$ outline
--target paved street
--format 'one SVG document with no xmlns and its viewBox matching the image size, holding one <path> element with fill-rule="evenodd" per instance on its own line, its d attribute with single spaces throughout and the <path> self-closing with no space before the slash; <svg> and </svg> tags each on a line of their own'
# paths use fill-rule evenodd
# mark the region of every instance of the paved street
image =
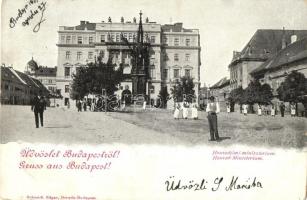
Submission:
<svg viewBox="0 0 307 200">
<path fill-rule="evenodd" d="M 47 108 L 44 114 L 45 123 L 43 128 L 35 128 L 34 116 L 30 106 L 1 106 L 1 143 L 5 143 L 14 141 L 37 142 L 45 142 L 71 144 L 86 144 L 117 143 L 140 144 L 148 143 L 169 144 L 179 144 L 184 142 L 177 138 L 167 134 L 163 134 L 158 132 L 142 128 L 118 119 L 114 119 L 107 114 L 99 112 L 81 112 L 79 113 L 74 110 L 66 110 L 62 108 Z"/>
<path fill-rule="evenodd" d="M 41 128 L 35 128 L 34 115 L 29 106 L 1 106 L 1 142 L 4 143 L 14 141 L 39 142 L 46 142 L 72 144 L 85 143 L 90 144 L 113 143 L 138 144 L 171 144 L 198 145 L 228 145 L 241 144 L 262 146 L 283 147 L 302 147 L 306 142 L 307 122 L 306 118 L 291 118 L 289 115 L 282 119 L 279 115 L 278 117 L 250 115 L 244 116 L 238 113 L 220 113 L 218 117 L 219 129 L 219 133 L 223 140 L 219 143 L 215 142 L 208 142 L 209 134 L 208 124 L 205 112 L 199 112 L 200 120 L 173 120 L 171 111 L 161 110 L 150 110 L 124 113 L 82 112 L 78 112 L 61 108 L 48 108 L 44 115 L 45 119 L 45 127 Z"/>
</svg>

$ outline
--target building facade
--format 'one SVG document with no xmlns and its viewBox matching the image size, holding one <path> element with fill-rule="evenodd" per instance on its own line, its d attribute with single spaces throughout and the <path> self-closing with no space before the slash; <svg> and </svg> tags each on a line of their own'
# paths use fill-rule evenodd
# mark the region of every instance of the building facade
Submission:
<svg viewBox="0 0 307 200">
<path fill-rule="evenodd" d="M 31 103 L 31 99 L 33 98 L 35 94 L 42 92 L 42 95 L 47 96 L 49 94 L 46 88 L 37 79 L 33 78 L 26 74 L 13 69 L 14 68 L 10 67 L 1 66 L 1 104 L 23 105 L 27 105 Z"/>
<path fill-rule="evenodd" d="M 301 39 L 307 36 L 307 30 L 287 30 L 283 29 L 279 30 L 261 29 L 256 31 L 256 32 L 250 40 L 246 45 L 241 52 L 234 51 L 232 61 L 228 67 L 230 72 L 230 86 L 232 90 L 241 86 L 244 90 L 247 87 L 252 77 L 250 73 L 262 65 L 263 63 L 272 58 L 280 51 L 286 47 L 294 41 Z"/>
<path fill-rule="evenodd" d="M 56 93 L 56 77 L 57 67 L 38 66 L 37 62 L 35 61 L 34 60 L 32 56 L 32 59 L 27 63 L 25 71 L 26 74 L 40 81 L 50 92 L 51 93 Z"/>
<path fill-rule="evenodd" d="M 132 66 L 131 63 L 131 57 L 128 45 L 122 41 L 122 37 L 126 38 L 131 43 L 135 42 L 139 25 L 134 17 L 133 21 L 124 21 L 123 17 L 119 22 L 113 22 L 109 17 L 108 22 L 92 23 L 85 21 L 81 21 L 79 26 L 60 26 L 58 33 L 59 37 L 58 48 L 57 90 L 58 88 L 64 98 L 60 105 L 64 105 L 70 100 L 70 90 L 72 79 L 72 74 L 76 73 L 78 67 L 87 65 L 87 63 L 94 62 L 98 56 L 102 57 L 102 62 L 107 63 L 111 54 L 112 64 L 124 64 L 124 74 L 130 74 Z M 142 25 L 144 33 L 144 40 L 150 43 L 151 50 L 150 55 L 149 76 L 150 78 L 147 84 L 147 93 L 150 97 L 151 101 L 155 101 L 158 97 L 161 87 L 167 87 L 169 92 L 174 82 L 182 76 L 190 76 L 194 78 L 196 95 L 198 96 L 199 85 L 200 81 L 200 50 L 199 31 L 196 29 L 183 29 L 182 23 L 178 23 L 170 25 L 163 25 L 152 22 L 147 19 Z M 126 88 L 132 89 L 132 81 L 128 79 L 122 82 L 116 94 L 120 94 Z"/>
<path fill-rule="evenodd" d="M 210 95 L 214 96 L 219 102 L 220 104 L 220 110 L 224 112 L 226 112 L 226 109 L 229 95 L 230 91 L 230 80 L 226 77 L 224 77 L 212 86 L 210 88 Z"/>
<path fill-rule="evenodd" d="M 290 44 L 275 55 L 275 56 L 264 63 L 258 68 L 251 72 L 252 77 L 259 80 L 263 84 L 269 84 L 273 91 L 273 95 L 277 96 L 277 90 L 281 84 L 289 74 L 293 71 L 299 72 L 303 74 L 307 77 L 307 37 L 297 41 L 293 40 L 291 44 Z"/>
</svg>

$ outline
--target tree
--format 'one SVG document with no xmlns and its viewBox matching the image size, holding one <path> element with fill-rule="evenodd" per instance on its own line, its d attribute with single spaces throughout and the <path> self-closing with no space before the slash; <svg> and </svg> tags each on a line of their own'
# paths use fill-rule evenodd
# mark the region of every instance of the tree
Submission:
<svg viewBox="0 0 307 200">
<path fill-rule="evenodd" d="M 260 92 L 258 102 L 254 102 L 256 103 L 263 104 L 261 105 L 266 105 L 270 104 L 272 99 L 273 99 L 273 95 L 271 86 L 268 84 L 263 84 L 260 89 Z"/>
<path fill-rule="evenodd" d="M 264 105 L 266 105 L 270 104 L 273 97 L 272 90 L 270 86 L 271 85 L 265 84 L 261 85 L 259 81 L 258 80 L 254 80 L 249 83 L 248 87 L 244 90 L 240 87 L 231 91 L 228 100 L 231 106 L 232 111 L 235 103 L 241 104 L 239 105 L 246 104 L 251 105 L 250 108 L 252 108 L 252 105 L 256 103 Z"/>
<path fill-rule="evenodd" d="M 180 82 L 179 80 L 176 80 L 175 84 L 171 89 L 172 97 L 173 97 L 175 102 L 182 102 L 184 99 L 184 94 L 187 102 L 192 102 L 193 98 L 195 98 L 195 94 L 193 78 L 186 76 L 180 78 Z"/>
<path fill-rule="evenodd" d="M 73 75 L 73 80 L 71 89 L 71 97 L 74 99 L 81 99 L 88 94 L 102 94 L 102 89 L 106 90 L 107 95 L 112 95 L 118 89 L 117 87 L 124 78 L 123 73 L 123 68 L 121 64 L 117 69 L 115 64 L 111 64 L 110 59 L 107 64 L 101 62 L 101 58 L 98 58 L 98 63 L 90 63 L 86 66 L 77 68 L 77 73 Z"/>
<path fill-rule="evenodd" d="M 241 106 L 242 102 L 242 98 L 243 94 L 244 91 L 242 87 L 238 87 L 240 88 L 233 89 L 230 93 L 228 99 L 228 100 L 230 104 L 231 112 L 234 112 L 234 107 L 235 103 L 240 104 Z"/>
<path fill-rule="evenodd" d="M 242 104 L 242 98 L 241 100 L 244 90 L 243 91 L 242 87 L 238 87 L 240 88 L 233 89 L 230 93 L 228 99 L 229 102 L 234 104 L 235 103 Z"/>
<path fill-rule="evenodd" d="M 159 95 L 158 96 L 160 100 L 161 104 L 162 109 L 163 108 L 166 108 L 167 104 L 167 102 L 170 98 L 170 96 L 167 90 L 167 86 L 161 87 L 161 90 L 159 91 Z"/>
<path fill-rule="evenodd" d="M 307 96 L 306 98 L 307 90 L 307 80 L 304 75 L 305 74 L 299 73 L 301 72 L 292 71 L 286 78 L 282 83 L 278 89 L 277 88 L 278 98 L 282 101 L 287 102 L 291 102 L 296 103 L 300 102 L 304 105 L 305 113 L 305 117 L 307 114 Z"/>
<path fill-rule="evenodd" d="M 270 86 L 271 85 L 265 84 L 261 85 L 259 81 L 260 80 L 254 80 L 249 83 L 248 87 L 244 90 L 242 99 L 242 103 L 252 105 L 256 103 L 264 105 L 266 105 L 270 104 L 273 97 L 272 90 Z"/>
</svg>

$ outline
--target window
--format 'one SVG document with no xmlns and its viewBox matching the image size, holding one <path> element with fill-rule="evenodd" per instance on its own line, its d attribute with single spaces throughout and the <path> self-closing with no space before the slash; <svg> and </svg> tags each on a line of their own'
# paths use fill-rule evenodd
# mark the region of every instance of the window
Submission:
<svg viewBox="0 0 307 200">
<path fill-rule="evenodd" d="M 190 39 L 188 37 L 186 40 L 186 46 L 190 46 Z"/>
<path fill-rule="evenodd" d="M 179 56 L 176 52 L 176 54 L 174 54 L 174 61 L 179 61 Z"/>
<path fill-rule="evenodd" d="M 153 65 L 150 69 L 150 76 L 153 80 L 154 79 L 156 78 L 155 73 L 155 68 Z"/>
<path fill-rule="evenodd" d="M 185 61 L 190 61 L 190 54 L 185 54 Z"/>
<path fill-rule="evenodd" d="M 82 52 L 77 52 L 77 60 L 80 60 L 82 55 Z"/>
<path fill-rule="evenodd" d="M 155 57 L 151 57 L 150 60 L 150 65 L 154 65 L 155 61 Z"/>
<path fill-rule="evenodd" d="M 124 32 L 123 37 L 127 39 L 127 33 L 125 33 Z"/>
<path fill-rule="evenodd" d="M 185 69 L 185 75 L 186 77 L 190 77 L 190 69 Z"/>
<path fill-rule="evenodd" d="M 62 35 L 61 38 L 60 42 L 61 40 L 61 43 L 63 43 L 65 42 L 65 36 Z"/>
<path fill-rule="evenodd" d="M 92 44 L 93 42 L 93 37 L 91 35 L 89 38 L 89 44 Z"/>
<path fill-rule="evenodd" d="M 168 79 L 168 69 L 163 69 L 163 79 L 166 79 L 164 80 Z"/>
<path fill-rule="evenodd" d="M 168 60 L 168 54 L 166 53 L 164 54 L 163 55 L 163 60 L 166 61 Z"/>
<path fill-rule="evenodd" d="M 65 93 L 69 93 L 69 85 L 65 85 Z"/>
<path fill-rule="evenodd" d="M 103 58 L 104 56 L 104 51 L 102 49 L 99 53 L 99 57 Z"/>
<path fill-rule="evenodd" d="M 168 43 L 168 38 L 166 37 L 163 38 L 163 43 L 166 44 Z"/>
<path fill-rule="evenodd" d="M 112 33 L 111 36 L 111 41 L 114 41 L 115 37 L 114 33 Z"/>
<path fill-rule="evenodd" d="M 82 44 L 82 36 L 78 36 L 78 44 Z"/>
<path fill-rule="evenodd" d="M 100 40 L 101 42 L 105 42 L 105 35 L 101 35 Z"/>
<path fill-rule="evenodd" d="M 93 52 L 88 52 L 88 59 L 93 59 Z"/>
<path fill-rule="evenodd" d="M 70 59 L 70 55 L 71 55 L 70 51 L 66 51 L 66 59 Z"/>
<path fill-rule="evenodd" d="M 132 42 L 133 37 L 132 39 L 132 33 L 129 33 L 129 42 Z"/>
<path fill-rule="evenodd" d="M 69 44 L 71 43 L 71 36 L 66 36 L 66 43 Z"/>
<path fill-rule="evenodd" d="M 49 79 L 48 82 L 50 84 L 52 84 L 52 79 Z"/>
<path fill-rule="evenodd" d="M 179 69 L 174 69 L 174 78 L 179 78 Z"/>
<path fill-rule="evenodd" d="M 4 90 L 9 90 L 9 85 L 5 84 L 4 88 L 6 89 Z"/>
<path fill-rule="evenodd" d="M 151 36 L 150 38 L 150 42 L 153 43 L 155 43 L 155 36 Z"/>
<path fill-rule="evenodd" d="M 179 46 L 179 38 L 175 38 L 174 41 L 174 46 Z"/>
<path fill-rule="evenodd" d="M 150 93 L 153 94 L 155 93 L 155 88 L 152 84 L 150 87 Z"/>
<path fill-rule="evenodd" d="M 72 36 L 72 44 L 75 44 L 76 42 L 76 36 Z"/>
<path fill-rule="evenodd" d="M 65 77 L 69 77 L 70 75 L 70 67 L 65 67 L 64 69 L 64 73 Z"/>
<path fill-rule="evenodd" d="M 117 33 L 116 36 L 116 42 L 120 42 L 120 34 Z"/>
</svg>

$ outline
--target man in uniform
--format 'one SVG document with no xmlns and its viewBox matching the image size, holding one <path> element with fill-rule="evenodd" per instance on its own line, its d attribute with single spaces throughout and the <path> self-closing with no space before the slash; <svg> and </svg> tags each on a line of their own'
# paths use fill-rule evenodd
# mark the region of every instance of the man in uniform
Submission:
<svg viewBox="0 0 307 200">
<path fill-rule="evenodd" d="M 207 106 L 206 112 L 208 113 L 208 116 L 207 116 L 209 124 L 210 134 L 210 140 L 208 141 L 220 141 L 220 138 L 218 132 L 217 116 L 217 112 L 218 114 L 220 110 L 218 102 L 215 102 L 215 100 L 214 96 L 211 96 L 209 99 L 210 101 Z"/>
<path fill-rule="evenodd" d="M 32 103 L 31 110 L 34 111 L 35 119 L 36 128 L 39 128 L 39 118 L 40 120 L 41 125 L 43 128 L 43 113 L 45 109 L 46 111 L 46 102 L 43 96 L 42 97 L 42 92 L 39 92 L 39 95 L 36 95 L 33 100 Z"/>
</svg>

